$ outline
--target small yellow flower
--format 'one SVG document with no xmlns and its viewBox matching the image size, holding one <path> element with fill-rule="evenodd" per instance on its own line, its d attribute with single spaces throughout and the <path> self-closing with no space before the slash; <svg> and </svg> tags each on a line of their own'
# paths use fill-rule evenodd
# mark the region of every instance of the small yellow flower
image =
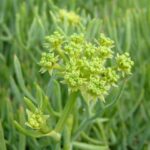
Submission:
<svg viewBox="0 0 150 150">
<path fill-rule="evenodd" d="M 131 70 L 133 65 L 134 65 L 134 63 L 131 59 L 129 55 L 129 53 L 126 53 L 121 55 L 117 54 L 116 58 L 117 66 L 118 71 L 121 71 L 124 77 L 125 74 L 131 74 Z"/>
<path fill-rule="evenodd" d="M 28 120 L 25 124 L 29 127 L 33 129 L 38 129 L 39 130 L 45 128 L 46 128 L 46 122 L 49 117 L 49 115 L 43 115 L 43 113 L 39 110 L 38 109 L 34 112 L 31 112 L 31 111 L 27 109 L 27 112 Z"/>
<path fill-rule="evenodd" d="M 73 11 L 69 12 L 63 9 L 60 9 L 58 15 L 58 19 L 59 17 L 60 22 L 65 22 L 66 21 L 71 25 L 75 26 L 79 25 L 81 20 L 79 15 L 78 15 L 74 12 Z"/>
</svg>

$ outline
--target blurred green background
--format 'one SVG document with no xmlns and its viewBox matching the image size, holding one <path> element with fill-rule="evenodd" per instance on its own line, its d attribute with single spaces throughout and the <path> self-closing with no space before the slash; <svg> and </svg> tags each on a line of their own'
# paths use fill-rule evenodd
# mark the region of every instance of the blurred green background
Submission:
<svg viewBox="0 0 150 150">
<path fill-rule="evenodd" d="M 104 33 L 116 42 L 116 46 L 115 51 L 117 52 L 128 51 L 135 63 L 132 75 L 126 84 L 125 89 L 119 101 L 111 108 L 103 113 L 103 115 L 110 120 L 102 126 L 104 138 L 111 142 L 110 149 L 115 150 L 150 150 L 150 1 L 148 0 L 53 0 L 53 2 L 57 7 L 77 12 L 85 20 L 91 18 L 96 18 L 100 19 L 100 32 Z M 47 35 L 53 32 L 54 26 L 49 12 L 52 8 L 52 0 L 0 0 L 0 117 L 8 150 L 24 150 L 26 144 L 28 149 L 40 149 L 40 144 L 35 139 L 27 138 L 25 143 L 25 136 L 17 132 L 12 122 L 15 118 L 20 118 L 20 122 L 24 123 L 24 112 L 22 108 L 23 104 L 23 98 L 25 90 L 24 87 L 20 87 L 16 75 L 14 65 L 14 57 L 16 54 L 20 61 L 24 80 L 24 84 L 31 93 L 34 93 L 34 83 L 38 83 L 45 90 L 48 84 L 49 76 L 40 74 L 38 62 L 40 58 L 40 55 L 43 50 L 43 43 L 45 35 Z"/>
</svg>

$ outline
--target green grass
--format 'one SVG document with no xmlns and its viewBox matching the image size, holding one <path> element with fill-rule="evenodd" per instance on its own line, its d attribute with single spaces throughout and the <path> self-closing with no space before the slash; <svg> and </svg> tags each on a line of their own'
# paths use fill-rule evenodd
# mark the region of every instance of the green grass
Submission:
<svg viewBox="0 0 150 150">
<path fill-rule="evenodd" d="M 103 119 L 88 125 L 88 127 L 83 129 L 90 133 L 93 138 L 91 139 L 85 135 L 80 135 L 84 142 L 91 143 L 96 146 L 98 142 L 102 142 L 101 147 L 96 148 L 104 150 L 108 144 L 111 150 L 150 150 L 150 103 L 149 99 L 150 95 L 150 44 L 149 40 L 150 36 L 150 0 L 96 0 L 90 1 L 82 0 L 56 0 L 54 4 L 59 7 L 75 11 L 82 16 L 85 23 L 92 18 L 98 18 L 102 21 L 99 21 L 99 32 L 103 32 L 116 42 L 116 46 L 115 51 L 120 52 L 128 51 L 133 59 L 135 63 L 132 75 L 125 85 L 123 93 L 116 104 L 100 113 L 99 116 Z M 53 107 L 58 104 L 54 101 L 57 95 L 58 100 L 59 87 L 50 81 L 48 74 L 42 75 L 38 72 L 40 68 L 38 64 L 41 52 L 44 51 L 42 46 L 45 35 L 52 33 L 55 27 L 49 12 L 54 9 L 50 0 L 43 1 L 41 0 L 28 0 L 24 1 L 16 0 L 0 0 L 0 115 L 2 128 L 0 124 L 0 149 L 5 150 L 5 143 L 8 150 L 24 150 L 27 148 L 32 150 L 45 149 L 49 144 L 49 138 L 37 139 L 23 135 L 14 128 L 13 120 L 17 120 L 24 125 L 25 114 L 23 97 L 26 96 L 31 97 L 36 95 L 35 87 L 35 83 L 38 83 L 42 88 L 53 100 Z M 115 89 L 106 99 L 106 101 L 111 102 L 119 89 Z M 14 65 L 14 59 L 16 55 L 20 62 L 21 66 Z M 96 27 L 95 21 L 90 27 L 93 29 L 89 36 L 93 36 L 94 30 Z M 18 76 L 17 68 L 19 67 L 22 71 L 22 75 Z M 52 87 L 58 89 L 57 94 L 53 94 L 52 90 L 55 91 Z M 84 144 L 80 143 L 80 149 L 83 149 Z M 62 99 L 67 94 L 63 91 Z M 77 142 L 74 142 L 75 150 Z M 24 78 L 17 79 L 22 76 Z M 47 88 L 48 86 L 52 88 Z"/>
</svg>

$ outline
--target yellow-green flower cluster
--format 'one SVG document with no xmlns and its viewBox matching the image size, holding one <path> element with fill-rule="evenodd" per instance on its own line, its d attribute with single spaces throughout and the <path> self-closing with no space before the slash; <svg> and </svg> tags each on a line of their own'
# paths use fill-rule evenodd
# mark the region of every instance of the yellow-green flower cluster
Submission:
<svg viewBox="0 0 150 150">
<path fill-rule="evenodd" d="M 111 49 L 114 45 L 114 41 L 107 37 L 103 34 L 101 34 L 99 41 L 99 43 L 103 46 L 110 47 Z"/>
<path fill-rule="evenodd" d="M 116 59 L 117 64 L 118 68 L 118 70 L 122 72 L 123 76 L 126 74 L 131 74 L 131 70 L 134 63 L 131 59 L 129 55 L 130 54 L 126 52 L 126 53 L 121 55 L 117 54 Z"/>
<path fill-rule="evenodd" d="M 47 36 L 46 38 L 46 42 L 44 46 L 47 48 L 52 48 L 56 49 L 60 48 L 62 43 L 63 43 L 63 40 L 64 36 L 63 36 L 58 32 L 56 32 L 58 31 L 54 32 L 54 34 L 50 36 Z"/>
<path fill-rule="evenodd" d="M 58 56 L 54 56 L 54 53 L 52 52 L 48 52 L 50 53 L 42 53 L 42 57 L 40 63 L 40 64 L 42 67 L 40 71 L 42 73 L 43 73 L 48 70 L 53 70 L 51 69 L 55 68 L 56 65 L 58 60 Z"/>
<path fill-rule="evenodd" d="M 69 12 L 64 9 L 60 9 L 57 15 L 59 16 L 57 17 L 60 22 L 67 22 L 71 25 L 76 26 L 80 24 L 80 19 L 81 21 L 79 14 L 78 16 L 75 12 L 71 11 Z"/>
<path fill-rule="evenodd" d="M 49 39 L 55 38 L 46 44 L 51 46 L 48 47 L 49 53 L 46 54 L 53 53 L 53 58 L 60 58 L 55 61 L 55 65 L 59 66 L 60 70 L 54 69 L 60 74 L 63 79 L 63 83 L 67 84 L 71 91 L 75 91 L 80 90 L 83 95 L 88 95 L 89 99 L 96 99 L 98 98 L 104 100 L 105 95 L 107 95 L 110 89 L 114 86 L 116 86 L 118 81 L 122 74 L 131 74 L 131 69 L 133 65 L 133 61 L 132 61 L 127 53 L 120 55 L 114 56 L 112 49 L 114 46 L 114 42 L 110 39 L 102 34 L 99 40 L 94 43 L 90 42 L 86 40 L 83 34 L 73 34 L 69 36 L 64 36 L 59 33 L 58 32 L 56 37 L 56 31 L 53 35 L 49 36 Z M 114 60 L 116 61 L 113 65 L 109 65 L 108 60 L 110 62 Z M 54 70 L 53 66 L 46 69 L 49 71 L 53 71 Z M 51 63 L 54 64 L 54 59 L 50 59 Z M 43 63 L 40 63 L 41 66 L 44 67 Z M 43 61 L 43 55 L 41 59 Z M 62 38 L 56 38 L 59 37 L 64 37 Z"/>
<path fill-rule="evenodd" d="M 28 121 L 25 123 L 27 126 L 33 129 L 44 130 L 42 129 L 46 128 L 46 122 L 49 117 L 49 115 L 43 115 L 43 113 L 39 110 L 34 111 L 36 112 L 32 112 L 29 110 L 27 110 Z"/>
</svg>

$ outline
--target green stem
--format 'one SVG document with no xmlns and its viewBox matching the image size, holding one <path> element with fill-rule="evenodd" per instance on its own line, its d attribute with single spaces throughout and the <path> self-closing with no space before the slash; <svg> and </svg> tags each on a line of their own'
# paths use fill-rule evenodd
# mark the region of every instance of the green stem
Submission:
<svg viewBox="0 0 150 150">
<path fill-rule="evenodd" d="M 63 143 L 64 147 L 63 150 L 71 150 L 71 144 L 70 135 L 71 137 L 69 129 L 68 130 L 67 126 L 65 126 L 64 133 L 64 143 L 63 141 L 64 145 Z"/>
<path fill-rule="evenodd" d="M 103 146 L 90 144 L 78 142 L 72 142 L 72 145 L 77 148 L 84 150 L 108 150 L 108 147 L 107 146 Z"/>
<path fill-rule="evenodd" d="M 96 124 L 101 134 L 101 136 L 105 144 L 108 143 L 108 142 L 104 128 L 102 124 L 97 121 Z"/>
<path fill-rule="evenodd" d="M 69 114 L 66 124 L 64 130 L 63 135 L 64 139 L 63 146 L 64 144 L 63 150 L 72 150 L 71 139 L 71 138 L 72 129 L 74 121 L 74 116 L 71 114 Z"/>
<path fill-rule="evenodd" d="M 83 139 L 87 141 L 87 143 L 91 143 L 97 145 L 103 144 L 103 142 L 99 140 L 97 140 L 88 136 L 85 132 L 82 132 L 81 135 L 83 138 Z"/>
<path fill-rule="evenodd" d="M 60 113 L 56 112 L 52 107 L 50 101 L 49 103 L 48 97 L 45 97 L 44 101 L 45 99 L 45 102 L 46 106 L 47 104 L 48 110 L 50 114 L 55 116 L 58 117 L 60 116 Z"/>
<path fill-rule="evenodd" d="M 78 128 L 75 132 L 72 139 L 74 140 L 77 139 L 77 138 L 83 130 L 85 130 L 86 127 L 91 124 L 98 118 L 101 111 L 102 110 L 98 111 L 98 113 L 92 116 L 91 117 L 84 120 L 83 120 Z"/>
<path fill-rule="evenodd" d="M 77 94 L 77 92 L 72 93 L 70 94 L 70 98 L 68 100 L 62 113 L 60 119 L 59 119 L 57 124 L 56 125 L 55 131 L 57 132 L 61 132 L 63 129 L 69 114 L 70 114 L 72 110 L 76 100 Z"/>
</svg>

